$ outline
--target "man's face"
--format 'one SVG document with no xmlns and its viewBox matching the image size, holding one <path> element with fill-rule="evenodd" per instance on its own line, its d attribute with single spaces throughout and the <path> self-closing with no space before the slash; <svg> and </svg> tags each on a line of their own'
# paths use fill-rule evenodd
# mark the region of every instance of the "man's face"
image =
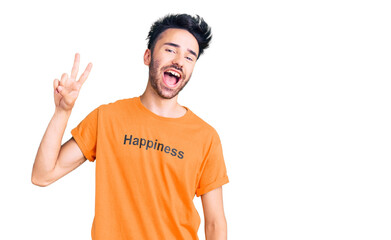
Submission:
<svg viewBox="0 0 391 240">
<path fill-rule="evenodd" d="M 172 28 L 166 30 L 159 36 L 152 53 L 148 48 L 146 51 L 144 57 L 144 61 L 146 65 L 149 65 L 149 80 L 152 87 L 159 96 L 165 99 L 170 99 L 175 97 L 184 87 L 190 79 L 194 67 L 196 62 L 199 50 L 198 43 L 194 36 L 186 30 Z"/>
</svg>

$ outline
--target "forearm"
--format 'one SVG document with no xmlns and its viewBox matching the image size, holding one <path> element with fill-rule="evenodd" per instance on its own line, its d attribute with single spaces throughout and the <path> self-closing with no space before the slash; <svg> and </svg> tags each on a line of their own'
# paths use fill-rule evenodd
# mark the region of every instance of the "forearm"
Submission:
<svg viewBox="0 0 391 240">
<path fill-rule="evenodd" d="M 69 117 L 71 112 L 69 111 L 59 110 L 57 108 L 46 130 L 39 146 L 33 167 L 32 176 L 32 182 L 37 185 L 45 185 L 45 183 L 47 176 L 50 171 L 54 169 L 61 147 L 62 140 Z"/>
<path fill-rule="evenodd" d="M 227 240 L 227 225 L 225 221 L 223 222 L 212 224 L 205 224 L 205 234 L 206 240 Z"/>
</svg>

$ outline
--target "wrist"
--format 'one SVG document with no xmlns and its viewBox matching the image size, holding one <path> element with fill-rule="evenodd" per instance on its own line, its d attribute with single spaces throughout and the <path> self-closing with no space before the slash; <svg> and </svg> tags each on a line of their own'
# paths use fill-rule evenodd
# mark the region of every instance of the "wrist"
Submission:
<svg viewBox="0 0 391 240">
<path fill-rule="evenodd" d="M 68 119 L 71 114 L 72 110 L 66 110 L 62 108 L 56 107 L 55 109 L 55 113 L 53 114 L 65 117 L 67 117 L 68 117 Z"/>
</svg>

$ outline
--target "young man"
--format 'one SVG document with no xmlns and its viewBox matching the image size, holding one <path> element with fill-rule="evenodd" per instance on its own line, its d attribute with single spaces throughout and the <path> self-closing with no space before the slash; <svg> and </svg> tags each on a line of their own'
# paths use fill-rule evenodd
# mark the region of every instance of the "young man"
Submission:
<svg viewBox="0 0 391 240">
<path fill-rule="evenodd" d="M 125 99 L 98 107 L 93 111 L 71 132 L 73 137 L 61 146 L 61 142 L 66 125 L 81 87 L 86 80 L 92 67 L 90 62 L 78 81 L 76 81 L 79 66 L 80 56 L 76 54 L 70 77 L 66 74 L 62 75 L 61 80 L 54 80 L 55 112 L 48 126 L 38 150 L 32 173 L 32 182 L 39 186 L 47 186 L 81 165 L 85 160 L 96 161 L 96 190 L 95 215 L 91 232 L 94 240 L 121 239 L 198 239 L 197 235 L 200 219 L 193 202 L 194 195 L 201 196 L 205 220 L 205 235 L 208 240 L 227 239 L 227 229 L 222 200 L 222 185 L 228 183 L 228 179 L 220 141 L 216 131 L 187 108 L 178 104 L 177 100 L 178 94 L 188 82 L 198 58 L 208 46 L 211 38 L 210 28 L 202 18 L 182 14 L 166 16 L 153 24 L 148 35 L 148 47 L 144 55 L 144 62 L 149 68 L 149 78 L 145 92 L 139 97 Z"/>
</svg>

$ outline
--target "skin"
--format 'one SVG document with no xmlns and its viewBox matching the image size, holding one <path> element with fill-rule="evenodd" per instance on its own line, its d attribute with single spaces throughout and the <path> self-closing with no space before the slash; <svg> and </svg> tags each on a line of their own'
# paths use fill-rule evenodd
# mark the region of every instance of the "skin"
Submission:
<svg viewBox="0 0 391 240">
<path fill-rule="evenodd" d="M 144 62 L 150 69 L 148 83 L 144 93 L 140 97 L 141 101 L 149 110 L 162 117 L 178 118 L 186 114 L 186 109 L 179 105 L 177 101 L 179 93 L 189 81 L 197 60 L 198 44 L 194 36 L 185 30 L 177 29 L 168 29 L 161 34 L 156 42 L 154 50 L 146 49 L 144 56 Z M 53 84 L 55 111 L 39 146 L 33 167 L 31 179 L 33 184 L 43 187 L 51 184 L 75 169 L 86 161 L 85 157 L 73 137 L 61 146 L 61 143 L 67 123 L 78 95 L 92 68 L 93 64 L 89 63 L 80 78 L 76 81 L 79 69 L 80 56 L 77 52 L 70 76 L 65 73 L 61 76 L 61 80 L 55 79 Z M 201 196 L 205 220 L 205 235 L 207 240 L 219 240 L 227 239 L 227 226 L 223 206 L 222 188 L 219 187 Z M 172 70 L 181 74 L 182 78 L 175 86 L 169 86 L 163 80 L 163 73 L 168 70 Z"/>
<path fill-rule="evenodd" d="M 197 40 L 190 33 L 185 30 L 179 29 L 168 29 L 161 34 L 155 45 L 153 52 L 149 49 L 146 50 L 144 56 L 144 64 L 150 67 L 149 80 L 145 91 L 140 98 L 142 103 L 149 109 L 156 114 L 165 117 L 182 117 L 187 111 L 177 103 L 178 94 L 189 81 L 197 60 L 197 56 L 193 56 L 192 52 L 197 54 L 199 50 Z M 176 87 L 171 88 L 163 83 L 163 73 L 167 68 L 177 71 L 182 75 L 182 78 Z M 176 47 L 168 44 L 174 44 L 180 47 Z"/>
</svg>

